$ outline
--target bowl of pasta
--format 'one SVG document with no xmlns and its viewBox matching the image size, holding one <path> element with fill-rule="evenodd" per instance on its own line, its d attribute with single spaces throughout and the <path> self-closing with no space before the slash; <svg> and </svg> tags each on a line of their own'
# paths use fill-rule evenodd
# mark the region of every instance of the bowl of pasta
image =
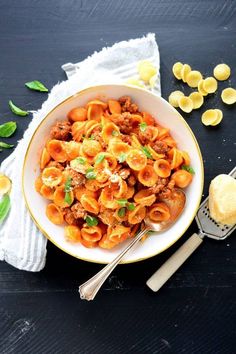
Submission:
<svg viewBox="0 0 236 354">
<path fill-rule="evenodd" d="M 202 194 L 204 176 L 203 165 L 200 149 L 192 131 L 180 114 L 162 98 L 144 89 L 126 85 L 115 84 L 90 87 L 67 99 L 52 110 L 41 122 L 31 138 L 25 156 L 22 179 L 25 202 L 34 221 L 43 234 L 60 249 L 77 258 L 95 263 L 108 263 L 122 250 L 143 225 L 143 220 L 147 215 L 153 222 L 162 222 L 170 217 L 168 206 L 163 202 L 163 198 L 172 198 L 174 188 L 184 189 L 186 196 L 186 204 L 180 217 L 169 229 L 161 233 L 152 233 L 146 236 L 138 247 L 127 255 L 122 263 L 130 263 L 149 258 L 165 250 L 178 240 L 190 225 L 197 211 Z"/>
</svg>

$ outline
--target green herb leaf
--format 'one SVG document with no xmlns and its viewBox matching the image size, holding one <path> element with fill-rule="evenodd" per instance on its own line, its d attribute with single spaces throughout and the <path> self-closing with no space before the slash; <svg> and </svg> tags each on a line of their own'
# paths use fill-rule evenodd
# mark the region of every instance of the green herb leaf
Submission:
<svg viewBox="0 0 236 354">
<path fill-rule="evenodd" d="M 93 217 L 89 215 L 87 215 L 85 220 L 88 226 L 92 227 L 93 226 L 97 226 L 98 224 L 98 219 L 95 217 Z"/>
<path fill-rule="evenodd" d="M 125 153 L 121 153 L 119 156 L 118 160 L 121 164 L 122 163 L 126 160 L 127 155 Z"/>
<path fill-rule="evenodd" d="M 143 152 L 149 159 L 153 159 L 153 158 L 150 151 L 149 151 L 148 147 L 144 146 L 141 147 L 141 148 Z"/>
<path fill-rule="evenodd" d="M 130 212 L 131 211 L 135 210 L 135 206 L 134 203 L 128 203 L 127 208 Z"/>
<path fill-rule="evenodd" d="M 118 199 L 120 200 L 116 200 L 119 205 L 123 207 L 125 207 L 128 201 L 126 200 L 128 199 Z"/>
<path fill-rule="evenodd" d="M 182 165 L 181 169 L 185 170 L 190 173 L 192 174 L 196 174 L 195 173 L 194 169 L 190 166 L 186 165 Z"/>
<path fill-rule="evenodd" d="M 105 157 L 105 154 L 101 154 L 103 153 L 99 154 L 100 155 L 96 158 L 95 165 L 97 165 L 103 161 Z"/>
<path fill-rule="evenodd" d="M 33 81 L 25 83 L 25 86 L 30 89 L 33 90 L 39 91 L 42 92 L 48 92 L 48 90 L 40 81 L 36 80 Z"/>
<path fill-rule="evenodd" d="M 90 134 L 92 135 L 87 139 L 91 140 L 94 140 L 95 138 L 94 134 Z"/>
<path fill-rule="evenodd" d="M 15 145 L 4 143 L 4 142 L 0 142 L 0 147 L 3 148 L 11 148 Z"/>
<path fill-rule="evenodd" d="M 65 195 L 64 201 L 69 205 L 73 204 L 72 203 L 72 199 L 70 193 L 71 192 L 66 192 Z"/>
<path fill-rule="evenodd" d="M 69 176 L 66 181 L 65 184 L 64 190 L 66 193 L 71 191 L 71 186 L 72 178 Z"/>
<path fill-rule="evenodd" d="M 86 158 L 80 157 L 79 157 L 75 159 L 79 164 L 84 165 L 86 164 Z"/>
<path fill-rule="evenodd" d="M 10 100 L 9 101 L 9 106 L 12 112 L 17 115 L 20 116 L 25 116 L 29 114 L 29 112 L 27 111 L 25 111 L 18 107 Z"/>
<path fill-rule="evenodd" d="M 0 202 L 0 224 L 2 223 L 8 214 L 10 209 L 10 198 L 8 194 L 5 194 L 2 198 Z"/>
<path fill-rule="evenodd" d="M 1 139 L 3 136 L 4 138 L 6 137 L 10 137 L 15 131 L 17 127 L 17 126 L 16 122 L 15 122 L 12 121 L 8 122 L 4 124 L 0 125 L 0 135 Z"/>
<path fill-rule="evenodd" d="M 145 132 L 147 127 L 147 123 L 145 122 L 143 122 L 139 124 L 140 130 L 141 132 Z"/>
<path fill-rule="evenodd" d="M 119 209 L 118 212 L 118 216 L 122 218 L 123 217 L 124 217 L 126 212 L 126 208 L 124 207 L 123 207 Z"/>
<path fill-rule="evenodd" d="M 112 131 L 112 136 L 119 136 L 119 132 L 115 130 Z"/>
<path fill-rule="evenodd" d="M 89 168 L 86 172 L 86 178 L 88 179 L 92 179 L 90 180 L 96 179 L 96 173 L 95 173 L 93 168 Z"/>
</svg>

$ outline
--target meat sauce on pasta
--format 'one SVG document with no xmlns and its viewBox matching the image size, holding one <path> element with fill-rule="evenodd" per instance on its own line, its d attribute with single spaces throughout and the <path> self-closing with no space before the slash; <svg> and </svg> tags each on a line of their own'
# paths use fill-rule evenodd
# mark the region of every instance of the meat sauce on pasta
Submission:
<svg viewBox="0 0 236 354">
<path fill-rule="evenodd" d="M 71 242 L 79 242 L 86 247 L 98 247 L 110 249 L 130 237 L 134 237 L 147 214 L 152 221 L 159 222 L 170 219 L 170 213 L 167 205 L 163 202 L 163 198 L 170 198 L 173 187 L 184 188 L 192 182 L 192 175 L 187 168 L 190 164 L 190 159 L 187 152 L 179 150 L 175 141 L 167 128 L 162 126 L 147 112 L 141 112 L 136 104 L 132 102 L 130 97 L 124 96 L 118 100 L 110 99 L 106 102 L 96 99 L 89 101 L 85 107 L 76 107 L 69 112 L 66 120 L 57 122 L 51 129 L 50 138 L 42 151 L 40 165 L 41 173 L 35 182 L 35 188 L 43 197 L 49 200 L 46 210 L 46 214 L 50 221 L 57 225 L 65 225 L 65 238 Z"/>
</svg>

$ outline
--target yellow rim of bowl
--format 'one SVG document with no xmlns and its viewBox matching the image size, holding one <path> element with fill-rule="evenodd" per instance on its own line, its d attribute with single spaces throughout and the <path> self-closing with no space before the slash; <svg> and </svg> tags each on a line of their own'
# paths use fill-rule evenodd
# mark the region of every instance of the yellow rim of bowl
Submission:
<svg viewBox="0 0 236 354">
<path fill-rule="evenodd" d="M 31 217 L 38 228 L 44 235 L 45 237 L 61 250 L 66 253 L 78 259 L 89 262 L 93 263 L 102 264 L 106 264 L 108 262 L 96 261 L 86 258 L 79 257 L 79 256 L 70 252 L 62 247 L 55 241 L 54 241 L 37 221 L 34 216 L 32 211 L 28 203 L 25 192 L 24 185 L 25 166 L 29 151 L 34 137 L 41 126 L 52 112 L 59 108 L 61 106 L 77 97 L 84 95 L 87 92 L 95 91 L 104 89 L 109 86 L 127 87 L 137 91 L 141 91 L 157 97 L 166 104 L 174 111 L 178 113 L 179 117 L 189 131 L 192 137 L 197 149 L 199 158 L 201 165 L 201 187 L 197 204 L 193 214 L 189 220 L 186 227 L 179 237 L 162 249 L 148 256 L 136 259 L 135 260 L 121 261 L 120 264 L 125 264 L 134 263 L 148 259 L 153 257 L 165 251 L 181 238 L 184 234 L 191 224 L 196 214 L 199 207 L 201 201 L 203 188 L 204 184 L 204 172 L 203 161 L 201 151 L 195 136 L 193 132 L 190 127 L 176 109 L 175 109 L 165 100 L 161 97 L 143 88 L 135 87 L 131 85 L 127 84 L 105 84 L 103 85 L 99 85 L 86 88 L 67 98 L 60 103 L 51 110 L 42 120 L 33 134 L 27 147 L 25 155 L 23 164 L 22 177 L 22 186 L 23 196 L 27 207 L 30 213 Z"/>
</svg>

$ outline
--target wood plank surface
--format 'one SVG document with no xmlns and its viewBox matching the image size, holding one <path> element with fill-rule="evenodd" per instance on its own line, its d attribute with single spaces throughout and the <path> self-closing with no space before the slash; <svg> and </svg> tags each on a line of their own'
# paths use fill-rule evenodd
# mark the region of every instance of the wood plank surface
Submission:
<svg viewBox="0 0 236 354">
<path fill-rule="evenodd" d="M 234 236 L 223 242 L 204 240 L 203 244 L 156 295 L 145 286 L 146 279 L 198 228 L 194 221 L 184 236 L 172 247 L 160 255 L 140 263 L 119 266 L 109 278 L 94 302 L 88 303 L 80 300 L 77 291 L 78 286 L 100 269 L 101 265 L 87 263 L 68 256 L 51 244 L 48 244 L 47 265 L 41 273 L 29 273 L 15 269 L 4 262 L 0 262 L 0 352 L 4 354 L 13 353 L 80 353 L 84 354 L 137 353 L 234 353 L 236 344 L 236 241 Z M 7 102 L 11 98 L 18 106 L 31 110 L 38 110 L 48 95 L 29 91 L 24 87 L 24 83 L 36 79 L 41 81 L 51 89 L 57 82 L 66 79 L 60 66 L 66 62 L 77 62 L 97 51 L 118 41 L 141 36 L 149 32 L 155 32 L 161 55 L 161 76 L 163 97 L 167 98 L 171 91 L 179 89 L 188 94 L 191 90 L 174 79 L 170 69 L 176 60 L 187 63 L 209 77 L 215 65 L 223 61 L 231 66 L 232 74 L 229 82 L 219 83 L 219 92 L 206 98 L 204 106 L 190 115 L 184 115 L 198 139 L 204 159 L 205 173 L 204 196 L 208 193 L 209 182 L 217 174 L 230 171 L 236 163 L 236 107 L 225 106 L 220 99 L 221 90 L 229 85 L 236 88 L 236 2 L 231 0 L 174 0 L 129 0 L 53 0 L 49 1 L 37 0 L 0 0 L 0 123 L 15 119 L 19 125 L 15 135 L 6 141 L 16 143 L 21 137 L 32 117 L 16 117 L 10 113 Z M 221 108 L 225 115 L 220 127 L 208 128 L 201 124 L 200 117 L 203 111 L 209 108 Z M 0 162 L 8 155 L 9 151 L 0 152 Z"/>
</svg>

